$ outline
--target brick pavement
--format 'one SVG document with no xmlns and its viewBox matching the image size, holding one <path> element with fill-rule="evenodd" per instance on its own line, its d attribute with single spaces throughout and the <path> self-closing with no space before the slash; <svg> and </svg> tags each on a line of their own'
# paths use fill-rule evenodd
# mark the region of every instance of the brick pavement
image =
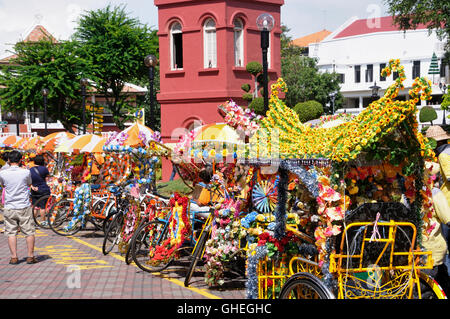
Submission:
<svg viewBox="0 0 450 319">
<path fill-rule="evenodd" d="M 121 255 L 115 250 L 105 257 L 101 252 L 102 238 L 100 230 L 95 233 L 91 230 L 81 231 L 73 237 L 65 237 L 54 234 L 51 230 L 38 229 L 36 236 L 36 255 L 40 263 L 29 265 L 25 263 L 26 251 L 25 237 L 19 235 L 18 242 L 18 252 L 20 263 L 16 265 L 9 265 L 10 255 L 5 234 L 0 234 L 0 299 L 67 299 L 109 299 L 113 298 L 130 299 L 211 299 L 219 298 L 228 299 L 245 299 L 245 281 L 241 279 L 231 279 L 227 285 L 219 289 L 208 288 L 203 279 L 203 274 L 200 270 L 194 274 L 190 287 L 184 287 L 184 274 L 187 263 L 181 260 L 158 275 L 151 274 L 140 270 L 135 264 L 127 265 Z"/>
</svg>

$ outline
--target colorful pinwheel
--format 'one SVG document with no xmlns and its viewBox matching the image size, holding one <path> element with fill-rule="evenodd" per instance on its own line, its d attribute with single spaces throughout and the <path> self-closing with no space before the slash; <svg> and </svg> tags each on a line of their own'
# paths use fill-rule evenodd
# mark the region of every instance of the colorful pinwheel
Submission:
<svg viewBox="0 0 450 319">
<path fill-rule="evenodd" d="M 277 202 L 277 193 L 278 195 L 276 181 L 267 180 L 263 180 L 256 184 L 252 192 L 252 200 L 255 207 L 258 211 L 262 213 L 266 213 L 273 212 L 276 206 Z"/>
</svg>

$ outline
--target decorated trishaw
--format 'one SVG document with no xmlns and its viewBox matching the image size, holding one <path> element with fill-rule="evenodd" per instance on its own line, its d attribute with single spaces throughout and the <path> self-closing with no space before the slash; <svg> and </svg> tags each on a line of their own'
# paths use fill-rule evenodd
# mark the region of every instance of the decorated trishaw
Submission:
<svg viewBox="0 0 450 319">
<path fill-rule="evenodd" d="M 341 118 L 339 123 L 324 122 L 314 127 L 300 122 L 297 115 L 278 98 L 278 90 L 286 88 L 281 79 L 273 86 L 269 110 L 266 117 L 259 121 L 259 128 L 250 139 L 245 155 L 240 162 L 253 167 L 266 177 L 255 177 L 255 185 L 259 184 L 259 199 L 266 203 L 267 218 L 261 215 L 261 208 L 249 213 L 241 222 L 250 238 L 247 253 L 247 298 L 291 298 L 295 299 L 328 298 L 348 299 L 367 298 L 446 298 L 438 284 L 422 271 L 433 267 L 432 252 L 421 249 L 421 243 L 434 227 L 430 219 L 434 210 L 431 198 L 432 176 L 425 166 L 425 161 L 435 160 L 430 141 L 419 132 L 416 113 L 419 99 L 429 100 L 431 91 L 430 84 L 425 78 L 417 78 L 409 92 L 411 99 L 406 101 L 395 100 L 405 78 L 404 71 L 398 60 L 391 60 L 382 73 L 383 77 L 398 71 L 399 77 L 386 91 L 383 97 L 373 102 L 356 117 Z"/>
<path fill-rule="evenodd" d="M 117 244 L 119 252 L 126 255 L 125 261 L 129 264 L 132 258 L 131 249 L 131 240 L 135 232 L 141 223 L 153 218 L 152 214 L 157 210 L 162 210 L 167 204 L 168 200 L 164 198 L 160 195 L 156 194 L 156 166 L 162 157 L 167 157 L 170 153 L 170 149 L 164 146 L 160 137 L 159 132 L 155 132 L 149 128 L 138 123 L 136 123 L 123 131 L 110 137 L 106 142 L 102 148 L 106 154 L 116 154 L 120 156 L 126 156 L 131 165 L 129 170 L 126 174 L 122 174 L 118 184 L 128 184 L 128 190 L 126 194 L 127 199 L 126 204 L 114 217 L 105 234 L 103 245 L 103 253 L 108 254 L 113 248 Z"/>
</svg>

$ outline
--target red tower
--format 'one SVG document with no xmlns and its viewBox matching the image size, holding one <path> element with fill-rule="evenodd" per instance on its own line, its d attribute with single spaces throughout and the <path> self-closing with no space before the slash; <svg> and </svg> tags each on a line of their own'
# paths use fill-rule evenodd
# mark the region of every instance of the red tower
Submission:
<svg viewBox="0 0 450 319">
<path fill-rule="evenodd" d="M 156 96 L 161 106 L 161 133 L 164 142 L 176 142 L 183 132 L 192 128 L 195 122 L 205 124 L 223 121 L 217 110 L 217 106 L 231 99 L 242 105 L 246 105 L 242 99 L 243 91 L 240 86 L 245 83 L 253 84 L 252 77 L 245 69 L 246 64 L 251 61 L 262 62 L 261 33 L 256 24 L 257 17 L 262 13 L 269 13 L 275 18 L 275 25 L 270 34 L 270 45 L 268 53 L 268 69 L 269 81 L 275 81 L 280 75 L 280 37 L 281 33 L 280 10 L 285 0 L 154 0 L 154 4 L 158 7 L 158 24 L 160 71 L 160 93 Z M 172 166 L 163 164 L 163 179 L 167 181 Z"/>
</svg>

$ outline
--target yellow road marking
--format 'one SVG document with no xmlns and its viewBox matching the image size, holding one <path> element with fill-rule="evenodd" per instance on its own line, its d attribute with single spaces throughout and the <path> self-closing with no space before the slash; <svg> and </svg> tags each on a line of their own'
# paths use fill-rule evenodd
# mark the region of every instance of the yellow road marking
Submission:
<svg viewBox="0 0 450 319">
<path fill-rule="evenodd" d="M 49 245 L 42 248 L 38 247 L 34 248 L 38 251 L 43 254 L 47 254 L 51 256 L 53 262 L 60 265 L 64 265 L 69 267 L 75 264 L 78 266 L 80 270 L 96 269 L 103 268 L 110 268 L 115 266 L 109 265 L 107 261 L 106 261 L 90 255 L 90 254 L 72 246 L 73 245 Z"/>
<path fill-rule="evenodd" d="M 154 272 L 156 273 L 152 273 L 152 274 L 169 281 L 177 285 L 187 289 L 191 290 L 204 296 L 211 299 L 221 299 L 221 298 L 208 292 L 203 289 L 201 289 L 193 287 L 185 287 L 183 282 L 177 279 L 171 278 L 164 275 L 158 272 Z M 96 246 L 82 240 L 76 237 L 70 236 L 67 237 L 79 243 L 89 247 L 102 253 L 103 255 L 103 253 L 102 249 Z M 125 262 L 125 258 L 115 253 L 110 252 L 108 255 L 121 261 Z M 138 266 L 133 263 L 133 264 L 136 268 L 140 268 Z"/>
</svg>

